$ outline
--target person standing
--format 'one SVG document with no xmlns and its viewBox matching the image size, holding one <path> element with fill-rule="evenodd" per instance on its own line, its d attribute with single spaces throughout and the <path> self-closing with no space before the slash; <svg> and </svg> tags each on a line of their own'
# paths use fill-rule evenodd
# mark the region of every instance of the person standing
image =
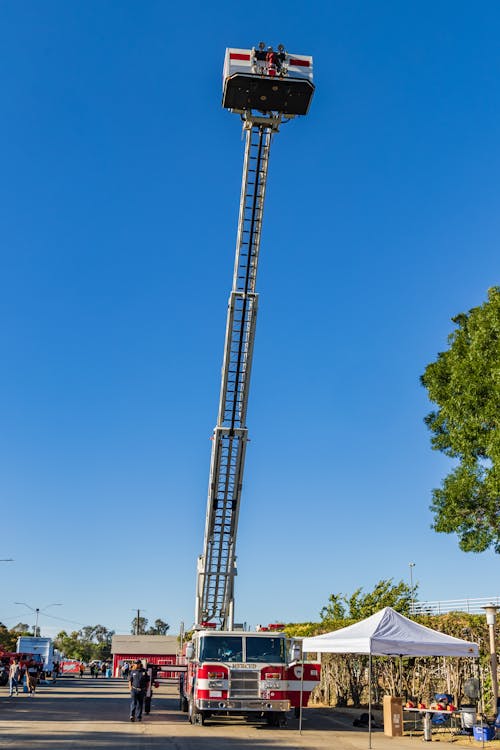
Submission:
<svg viewBox="0 0 500 750">
<path fill-rule="evenodd" d="M 36 688 L 38 680 L 38 667 L 34 662 L 30 662 L 26 669 L 26 675 L 28 690 L 29 694 L 33 697 L 36 692 Z"/>
<path fill-rule="evenodd" d="M 79 670 L 80 678 L 83 678 L 85 670 L 85 666 L 83 662 L 80 662 L 79 666 Z"/>
<path fill-rule="evenodd" d="M 142 665 L 142 661 L 137 659 L 134 665 L 130 672 L 129 683 L 131 697 L 130 714 L 130 721 L 141 721 L 144 701 L 146 690 L 149 680 L 148 676 Z"/>
<path fill-rule="evenodd" d="M 18 695 L 18 689 L 20 674 L 20 669 L 19 662 L 17 658 L 15 658 L 9 667 L 9 695 L 11 698 L 14 694 Z"/>
</svg>

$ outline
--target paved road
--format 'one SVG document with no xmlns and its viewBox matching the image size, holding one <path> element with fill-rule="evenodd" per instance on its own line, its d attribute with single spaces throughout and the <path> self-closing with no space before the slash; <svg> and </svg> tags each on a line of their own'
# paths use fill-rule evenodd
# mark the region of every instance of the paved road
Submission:
<svg viewBox="0 0 500 750">
<path fill-rule="evenodd" d="M 333 747 L 337 750 L 368 750 L 368 736 L 366 730 L 355 729 L 352 725 L 352 716 L 332 709 L 307 709 L 304 713 L 303 733 L 299 734 L 297 720 L 291 719 L 286 728 L 274 728 L 224 720 L 209 723 L 203 727 L 189 725 L 185 714 L 179 713 L 177 694 L 174 688 L 162 686 L 154 696 L 152 712 L 139 723 L 131 723 L 128 719 L 128 692 L 126 682 L 119 680 L 63 678 L 55 686 L 41 686 L 38 693 L 32 698 L 25 693 L 9 699 L 7 688 L 0 688 L 0 747 L 33 750 L 323 750 Z M 422 750 L 421 738 L 386 738 L 380 730 L 373 734 L 372 743 L 373 750 Z"/>
</svg>

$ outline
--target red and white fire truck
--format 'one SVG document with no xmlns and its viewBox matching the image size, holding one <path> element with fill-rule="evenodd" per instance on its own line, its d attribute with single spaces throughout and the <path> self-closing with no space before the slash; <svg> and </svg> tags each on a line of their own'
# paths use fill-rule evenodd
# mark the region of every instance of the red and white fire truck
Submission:
<svg viewBox="0 0 500 750">
<path fill-rule="evenodd" d="M 306 706 L 311 692 L 317 686 L 320 674 L 319 664 L 313 663 L 300 663 L 295 657 L 299 656 L 300 650 L 283 632 L 267 631 L 219 631 L 211 629 L 202 629 L 195 632 L 186 649 L 187 671 L 181 684 L 181 709 L 187 713 L 191 723 L 203 725 L 210 716 L 243 716 L 250 720 L 263 721 L 275 726 L 284 725 L 288 710 Z"/>
<path fill-rule="evenodd" d="M 319 664 L 297 663 L 298 650 L 291 645 L 284 632 L 272 629 L 249 632 L 234 626 L 234 584 L 236 573 L 236 540 L 248 433 L 246 421 L 258 304 L 256 284 L 271 141 L 284 123 L 297 116 L 307 114 L 314 90 L 312 57 L 288 53 L 282 44 L 275 49 L 262 43 L 251 49 L 228 48 L 225 57 L 222 106 L 241 117 L 246 139 L 233 282 L 229 299 L 218 417 L 213 436 L 203 552 L 198 559 L 194 637 L 186 649 L 187 669 L 180 687 L 180 708 L 188 713 L 191 722 L 203 724 L 208 717 L 216 715 L 236 715 L 265 720 L 274 725 L 283 723 L 288 710 L 306 705 L 311 691 L 319 679 Z"/>
</svg>

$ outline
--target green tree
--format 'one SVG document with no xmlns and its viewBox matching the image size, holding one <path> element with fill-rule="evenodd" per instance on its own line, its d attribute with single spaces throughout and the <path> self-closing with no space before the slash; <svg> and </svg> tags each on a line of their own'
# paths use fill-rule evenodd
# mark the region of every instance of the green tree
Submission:
<svg viewBox="0 0 500 750">
<path fill-rule="evenodd" d="M 166 635 L 170 628 L 169 624 L 161 619 L 156 619 L 153 626 L 148 629 L 147 633 L 153 635 Z"/>
<path fill-rule="evenodd" d="M 135 617 L 131 623 L 131 633 L 141 635 L 165 635 L 170 628 L 169 624 L 159 618 L 155 620 L 154 624 L 148 628 L 148 619 L 144 617 L 139 616 L 139 618 Z"/>
<path fill-rule="evenodd" d="M 481 552 L 491 547 L 500 554 L 500 298 L 500 286 L 489 289 L 487 303 L 452 318 L 457 328 L 448 336 L 449 346 L 447 351 L 439 353 L 436 361 L 427 366 L 421 380 L 428 393 L 429 399 L 439 407 L 427 415 L 425 422 L 432 433 L 431 443 L 434 450 L 440 451 L 458 463 L 444 479 L 440 488 L 433 490 L 431 509 L 434 515 L 433 529 L 438 532 L 457 534 L 462 551 Z"/>
<path fill-rule="evenodd" d="M 110 658 L 111 654 L 111 643 L 114 632 L 100 625 L 94 626 L 86 626 L 79 631 L 74 631 L 68 634 L 66 631 L 61 631 L 57 636 L 55 640 L 56 647 L 67 657 L 81 660 L 85 662 L 89 662 L 93 659 L 106 660 Z"/>
<path fill-rule="evenodd" d="M 17 643 L 17 639 L 22 635 L 32 635 L 28 624 L 20 623 L 9 630 L 3 623 L 0 623 L 0 648 L 6 651 L 12 652 L 16 651 Z"/>
<path fill-rule="evenodd" d="M 18 624 L 14 626 L 10 629 L 12 633 L 17 633 L 20 635 L 30 635 L 30 629 L 31 631 L 29 624 L 20 622 Z"/>
<path fill-rule="evenodd" d="M 361 620 L 388 606 L 405 615 L 409 615 L 412 596 L 412 591 L 409 585 L 401 581 L 395 584 L 392 579 L 380 580 L 371 592 L 363 594 L 363 589 L 359 588 L 350 596 L 342 594 L 331 594 L 327 605 L 323 607 L 320 613 L 322 621 L 329 620 Z M 415 585 L 413 589 L 413 597 L 419 586 Z"/>
<path fill-rule="evenodd" d="M 143 635 L 147 633 L 148 618 L 143 617 L 139 616 L 134 618 L 131 623 L 131 634 L 136 635 Z"/>
</svg>

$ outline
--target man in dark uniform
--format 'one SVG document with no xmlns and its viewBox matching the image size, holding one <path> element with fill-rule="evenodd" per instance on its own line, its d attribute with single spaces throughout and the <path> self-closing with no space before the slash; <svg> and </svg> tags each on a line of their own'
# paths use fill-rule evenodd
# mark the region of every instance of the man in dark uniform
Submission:
<svg viewBox="0 0 500 750">
<path fill-rule="evenodd" d="M 147 673 L 144 669 L 141 660 L 137 659 L 130 671 L 129 679 L 129 683 L 131 694 L 130 721 L 141 721 L 144 700 L 149 679 Z"/>
</svg>

